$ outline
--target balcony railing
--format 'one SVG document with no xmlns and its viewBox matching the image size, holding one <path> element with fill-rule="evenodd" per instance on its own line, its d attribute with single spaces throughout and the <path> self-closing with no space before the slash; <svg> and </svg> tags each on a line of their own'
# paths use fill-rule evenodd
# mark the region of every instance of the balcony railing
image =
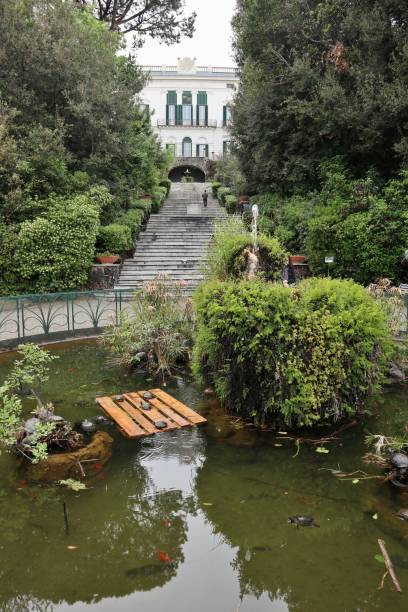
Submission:
<svg viewBox="0 0 408 612">
<path fill-rule="evenodd" d="M 216 128 L 218 123 L 217 124 L 217 120 L 208 120 L 206 124 L 198 121 L 194 118 L 193 122 L 189 121 L 183 121 L 182 123 L 170 122 L 167 123 L 165 119 L 157 119 L 157 127 L 187 127 L 206 128 L 204 127 Z"/>
</svg>

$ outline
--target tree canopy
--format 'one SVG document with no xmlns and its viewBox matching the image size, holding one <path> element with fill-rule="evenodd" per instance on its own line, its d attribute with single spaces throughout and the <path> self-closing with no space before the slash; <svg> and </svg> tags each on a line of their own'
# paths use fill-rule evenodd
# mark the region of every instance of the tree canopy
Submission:
<svg viewBox="0 0 408 612">
<path fill-rule="evenodd" d="M 78 4 L 94 7 L 94 12 L 98 19 L 109 24 L 109 28 L 114 31 L 120 31 L 124 33 L 134 32 L 140 45 L 146 35 L 159 39 L 168 44 L 179 43 L 182 36 L 193 37 L 196 13 L 184 17 L 185 0 L 100 0 L 96 3 L 92 0 L 73 0 Z"/>
<path fill-rule="evenodd" d="M 235 35 L 235 54 L 241 73 L 241 86 L 237 96 L 234 114 L 233 135 L 237 152 L 252 191 L 276 190 L 282 193 L 305 189 L 318 184 L 318 164 L 326 158 L 341 154 L 358 178 L 371 168 L 385 178 L 395 176 L 408 158 L 408 48 L 406 43 L 408 30 L 408 4 L 402 0 L 239 0 L 233 23 Z"/>
</svg>

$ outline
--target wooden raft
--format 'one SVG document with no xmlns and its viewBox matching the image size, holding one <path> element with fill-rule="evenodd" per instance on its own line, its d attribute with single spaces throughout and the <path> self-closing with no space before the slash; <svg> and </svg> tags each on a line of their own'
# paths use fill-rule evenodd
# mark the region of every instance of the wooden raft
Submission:
<svg viewBox="0 0 408 612">
<path fill-rule="evenodd" d="M 150 410 L 142 410 L 141 405 L 145 391 L 141 391 L 122 394 L 123 400 L 114 399 L 121 396 L 103 397 L 97 397 L 96 401 L 102 409 L 115 423 L 121 432 L 128 438 L 140 438 L 159 433 L 206 423 L 206 419 L 179 401 L 160 389 L 149 390 L 155 397 L 148 402 L 153 406 Z M 164 430 L 155 427 L 156 421 L 164 421 L 168 424 Z"/>
</svg>

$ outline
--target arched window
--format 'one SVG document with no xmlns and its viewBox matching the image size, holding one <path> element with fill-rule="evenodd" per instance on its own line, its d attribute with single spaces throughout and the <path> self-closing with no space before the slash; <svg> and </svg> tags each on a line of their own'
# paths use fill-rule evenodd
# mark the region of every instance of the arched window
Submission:
<svg viewBox="0 0 408 612">
<path fill-rule="evenodd" d="M 182 156 L 185 157 L 192 157 L 192 142 L 191 138 L 187 137 L 185 137 L 182 142 Z"/>
</svg>

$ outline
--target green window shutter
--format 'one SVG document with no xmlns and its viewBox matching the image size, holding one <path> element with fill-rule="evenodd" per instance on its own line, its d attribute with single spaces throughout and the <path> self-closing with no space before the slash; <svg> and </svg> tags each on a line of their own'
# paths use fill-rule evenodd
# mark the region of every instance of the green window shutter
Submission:
<svg viewBox="0 0 408 612">
<path fill-rule="evenodd" d="M 191 105 L 192 103 L 192 95 L 191 91 L 183 91 L 182 96 L 182 104 L 185 105 Z"/>
<path fill-rule="evenodd" d="M 192 127 L 194 125 L 193 114 L 193 106 L 191 103 L 191 123 Z"/>
<path fill-rule="evenodd" d="M 207 92 L 203 91 L 199 91 L 197 94 L 197 105 L 207 106 Z"/>
<path fill-rule="evenodd" d="M 199 123 L 199 106 L 197 103 L 196 110 L 196 124 L 198 127 Z"/>
<path fill-rule="evenodd" d="M 224 105 L 223 108 L 223 126 L 225 127 L 227 123 L 227 106 Z"/>
<path fill-rule="evenodd" d="M 205 125 L 208 126 L 208 107 L 206 104 L 205 109 Z"/>
<path fill-rule="evenodd" d="M 200 155 L 199 144 L 196 144 L 196 157 L 200 157 Z"/>
<path fill-rule="evenodd" d="M 169 104 L 166 104 L 166 124 L 168 127 L 169 123 Z"/>
<path fill-rule="evenodd" d="M 205 147 L 205 155 L 208 159 L 209 155 L 209 147 L 208 143 Z"/>
<path fill-rule="evenodd" d="M 175 91 L 168 91 L 167 96 L 167 104 L 170 105 L 177 105 L 177 92 Z"/>
<path fill-rule="evenodd" d="M 183 114 L 183 109 L 182 105 L 177 105 L 176 110 L 176 124 L 178 125 L 182 125 L 183 121 L 182 122 Z"/>
</svg>

